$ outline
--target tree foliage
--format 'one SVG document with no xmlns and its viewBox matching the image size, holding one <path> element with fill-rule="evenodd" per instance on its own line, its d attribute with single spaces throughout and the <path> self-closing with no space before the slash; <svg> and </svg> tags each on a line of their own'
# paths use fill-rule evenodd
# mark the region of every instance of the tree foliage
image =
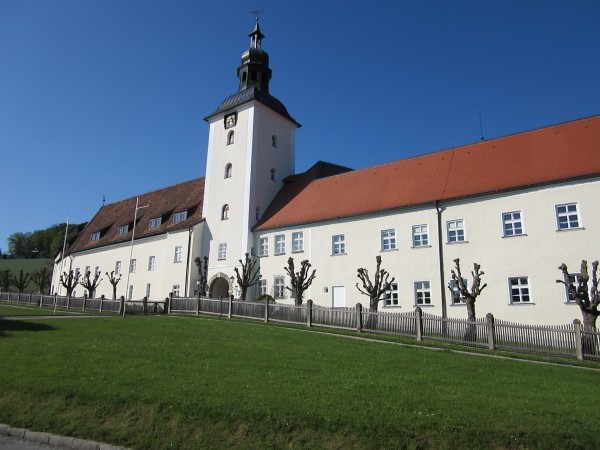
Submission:
<svg viewBox="0 0 600 450">
<path fill-rule="evenodd" d="M 371 282 L 367 269 L 363 268 L 357 269 L 357 277 L 362 281 L 362 289 L 357 282 L 356 285 L 357 288 L 361 294 L 369 296 L 370 302 L 370 311 L 378 311 L 378 304 L 381 297 L 385 292 L 389 290 L 391 285 L 395 279 L 393 276 L 391 280 L 389 280 L 389 274 L 385 269 L 381 269 L 381 258 L 378 254 L 376 258 L 376 270 L 373 282 Z"/>
<path fill-rule="evenodd" d="M 286 289 L 291 291 L 295 301 L 295 305 L 298 306 L 302 305 L 304 292 L 309 288 L 316 276 L 316 270 L 313 270 L 309 276 L 311 265 L 308 260 L 303 260 L 299 271 L 295 271 L 294 261 L 291 256 L 288 260 L 288 266 L 284 268 L 290 278 L 290 286 L 286 286 Z"/>
<path fill-rule="evenodd" d="M 556 282 L 564 284 L 567 288 L 571 297 L 581 309 L 585 331 L 596 331 L 596 320 L 600 313 L 598 310 L 600 303 L 600 296 L 598 292 L 598 261 L 592 262 L 592 276 L 589 275 L 587 261 L 582 259 L 576 288 L 571 279 L 572 277 L 569 272 L 566 264 L 562 263 L 558 268 L 563 273 L 563 280 L 556 280 Z M 591 287 L 589 284 L 591 279 Z"/>
<path fill-rule="evenodd" d="M 240 298 L 242 301 L 246 301 L 247 290 L 261 279 L 262 275 L 260 275 L 259 271 L 259 267 L 256 267 L 258 261 L 253 261 L 251 257 L 246 252 L 244 262 L 240 258 L 239 262 L 242 268 L 241 274 L 237 267 L 233 268 L 236 274 L 237 282 L 241 289 Z"/>
<path fill-rule="evenodd" d="M 54 258 L 62 249 L 66 223 L 52 225 L 46 229 L 38 230 L 31 232 L 18 232 L 11 234 L 8 238 L 8 253 L 17 258 Z M 85 224 L 69 224 L 67 235 L 67 242 L 70 242 L 75 237 Z"/>
<path fill-rule="evenodd" d="M 106 271 L 106 275 L 108 278 L 109 283 L 112 285 L 113 294 L 112 299 L 116 301 L 117 295 L 116 296 L 117 291 L 117 286 L 122 276 L 121 274 L 115 274 L 114 270 L 110 272 L 110 274 Z"/>
<path fill-rule="evenodd" d="M 203 259 L 196 257 L 194 261 L 198 269 L 198 273 L 200 277 L 199 282 L 199 290 L 198 294 L 201 296 L 206 296 L 207 291 L 208 275 L 208 258 L 206 255 Z"/>
<path fill-rule="evenodd" d="M 98 285 L 99 285 L 102 280 L 100 277 L 100 272 L 95 272 L 93 279 L 91 276 L 91 271 L 88 270 L 85 274 L 80 283 L 88 292 L 88 298 L 94 298 L 94 294 Z"/>
<path fill-rule="evenodd" d="M 9 291 L 12 284 L 12 277 L 10 269 L 0 270 L 0 287 L 2 291 L 7 292 Z"/>
<path fill-rule="evenodd" d="M 12 284 L 16 287 L 18 292 L 20 293 L 24 292 L 31 282 L 30 278 L 30 274 L 25 272 L 23 269 L 21 269 L 18 276 L 12 276 Z"/>
<path fill-rule="evenodd" d="M 465 283 L 461 272 L 460 263 L 460 258 L 454 259 L 455 269 L 451 270 L 451 278 L 456 284 L 456 288 L 460 298 L 466 305 L 467 309 L 468 321 L 476 321 L 475 310 L 475 303 L 478 297 L 487 285 L 488 284 L 481 285 L 481 278 L 485 273 L 479 269 L 482 267 L 476 263 L 473 264 L 473 270 L 471 271 L 472 279 L 471 289 L 470 292 Z M 453 288 L 449 282 L 448 287 L 452 294 Z"/>
<path fill-rule="evenodd" d="M 51 281 L 52 272 L 46 267 L 43 267 L 37 271 L 36 271 L 31 274 L 31 280 L 38 288 L 40 293 L 44 294 L 49 286 Z"/>
</svg>

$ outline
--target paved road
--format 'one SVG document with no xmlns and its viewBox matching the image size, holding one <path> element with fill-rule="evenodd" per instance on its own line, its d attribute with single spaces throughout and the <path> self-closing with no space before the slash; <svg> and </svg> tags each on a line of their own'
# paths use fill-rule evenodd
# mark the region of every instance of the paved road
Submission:
<svg viewBox="0 0 600 450">
<path fill-rule="evenodd" d="M 0 433 L 0 449 L 3 450 L 70 450 L 65 447 L 59 447 L 46 444 L 38 443 L 17 438 L 12 436 L 7 436 Z"/>
</svg>

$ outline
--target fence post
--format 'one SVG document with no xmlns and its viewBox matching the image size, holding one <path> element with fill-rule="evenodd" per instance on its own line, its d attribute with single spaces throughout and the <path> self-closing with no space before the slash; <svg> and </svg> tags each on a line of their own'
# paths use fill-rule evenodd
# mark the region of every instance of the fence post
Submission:
<svg viewBox="0 0 600 450">
<path fill-rule="evenodd" d="M 104 295 L 101 295 L 100 299 L 100 303 L 99 312 L 102 313 L 103 309 L 103 304 L 105 297 Z"/>
<path fill-rule="evenodd" d="M 268 298 L 266 298 L 264 304 L 265 304 L 264 321 L 266 323 L 268 323 L 269 319 L 269 310 L 268 312 L 269 303 Z"/>
<path fill-rule="evenodd" d="M 199 316 L 200 314 L 200 293 L 199 291 L 197 296 L 196 294 L 196 315 Z"/>
<path fill-rule="evenodd" d="M 119 300 L 120 301 L 119 308 L 119 314 L 125 317 L 125 301 L 124 296 L 121 296 Z"/>
<path fill-rule="evenodd" d="M 309 298 L 306 303 L 306 326 L 308 327 L 312 327 L 312 317 L 313 305 L 313 301 Z"/>
<path fill-rule="evenodd" d="M 362 310 L 363 308 L 361 303 L 357 303 L 355 308 L 356 314 L 356 330 L 358 333 L 362 333 L 363 329 Z"/>
<path fill-rule="evenodd" d="M 28 304 L 31 304 L 32 300 L 32 292 L 30 292 L 29 295 L 29 299 Z"/>
<path fill-rule="evenodd" d="M 415 317 L 416 337 L 417 341 L 422 341 L 423 339 L 423 327 L 422 314 L 422 310 L 420 307 L 416 307 L 415 312 Z"/>
<path fill-rule="evenodd" d="M 487 335 L 488 345 L 489 350 L 496 350 L 495 327 L 494 320 L 494 316 L 490 313 L 489 312 L 486 316 Z"/>
<path fill-rule="evenodd" d="M 231 296 L 228 296 L 228 319 L 231 319 L 232 317 L 232 307 L 233 295 L 229 295 Z"/>
<path fill-rule="evenodd" d="M 147 313 L 147 304 L 148 300 L 146 296 L 144 296 L 142 301 L 143 305 L 143 314 L 146 315 Z"/>
<path fill-rule="evenodd" d="M 171 292 L 166 299 L 167 304 L 167 308 L 168 314 L 171 314 L 172 308 L 172 303 L 173 293 Z"/>
<path fill-rule="evenodd" d="M 578 360 L 583 360 L 582 338 L 581 323 L 579 319 L 574 319 L 573 324 L 575 338 L 576 356 Z"/>
<path fill-rule="evenodd" d="M 58 295 L 56 292 L 54 295 L 54 299 L 53 303 L 54 311 L 56 311 L 57 299 Z"/>
<path fill-rule="evenodd" d="M 82 310 L 83 311 L 85 312 L 86 308 L 87 294 L 88 293 L 84 293 L 83 301 L 83 305 Z"/>
</svg>

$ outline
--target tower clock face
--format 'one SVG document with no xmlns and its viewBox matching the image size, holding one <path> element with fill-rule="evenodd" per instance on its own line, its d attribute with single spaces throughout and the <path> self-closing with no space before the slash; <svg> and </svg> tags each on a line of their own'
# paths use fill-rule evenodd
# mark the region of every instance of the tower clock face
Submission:
<svg viewBox="0 0 600 450">
<path fill-rule="evenodd" d="M 231 128 L 235 126 L 237 121 L 237 113 L 233 113 L 228 115 L 224 117 L 225 128 Z"/>
</svg>

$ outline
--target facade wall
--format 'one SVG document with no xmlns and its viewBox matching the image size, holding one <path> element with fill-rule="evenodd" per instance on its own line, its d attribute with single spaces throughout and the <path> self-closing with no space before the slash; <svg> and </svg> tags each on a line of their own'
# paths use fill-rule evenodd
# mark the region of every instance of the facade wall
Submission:
<svg viewBox="0 0 600 450">
<path fill-rule="evenodd" d="M 267 283 L 268 294 L 273 295 L 274 278 L 284 276 L 288 258 L 292 256 L 298 268 L 302 259 L 308 259 L 318 274 L 304 298 L 325 306 L 334 306 L 333 292 L 345 287 L 345 306 L 354 306 L 357 302 L 368 306 L 368 297 L 360 294 L 355 285 L 359 280 L 356 275 L 359 267 L 366 267 L 372 277 L 375 270 L 375 256 L 382 256 L 382 267 L 390 272 L 398 286 L 398 306 L 387 306 L 381 300 L 379 310 L 404 312 L 415 308 L 415 282 L 429 282 L 431 305 L 421 305 L 426 312 L 442 316 L 442 296 L 446 296 L 446 313 L 448 317 L 466 318 L 466 307 L 461 304 L 454 304 L 447 285 L 450 280 L 455 258 L 460 258 L 464 278 L 470 281 L 473 262 L 479 263 L 485 273 L 482 280 L 488 284 L 476 304 L 477 317 L 482 317 L 490 311 L 499 319 L 532 324 L 563 324 L 580 317 L 579 306 L 568 302 L 564 286 L 554 281 L 562 276 L 557 268 L 564 261 L 573 273 L 578 272 L 581 259 L 596 259 L 599 247 L 593 243 L 600 230 L 600 210 L 595 199 L 600 191 L 600 181 L 596 179 L 531 189 L 440 204 L 443 263 L 443 279 L 440 273 L 440 253 L 437 211 L 434 205 L 356 218 L 257 232 L 255 238 L 255 248 L 260 255 L 261 238 L 268 238 L 269 255 L 260 257 L 261 272 Z M 579 222 L 577 228 L 558 231 L 556 205 L 576 204 Z M 504 236 L 503 213 L 520 212 L 523 235 Z M 526 279 L 529 297 L 521 297 L 529 301 L 511 301 L 510 278 Z M 449 221 L 463 220 L 464 242 L 449 242 L 447 226 Z M 413 246 L 413 226 L 428 225 L 428 244 L 420 247 Z M 382 230 L 395 230 L 396 249 L 382 251 Z M 332 239 L 333 235 L 345 235 L 345 254 L 332 255 Z M 302 253 L 292 253 L 292 236 L 294 232 L 303 232 L 304 246 Z M 274 255 L 276 235 L 285 235 L 285 254 Z M 277 301 L 293 302 L 287 290 L 286 298 Z M 285 284 L 290 284 L 286 275 Z"/>
</svg>

